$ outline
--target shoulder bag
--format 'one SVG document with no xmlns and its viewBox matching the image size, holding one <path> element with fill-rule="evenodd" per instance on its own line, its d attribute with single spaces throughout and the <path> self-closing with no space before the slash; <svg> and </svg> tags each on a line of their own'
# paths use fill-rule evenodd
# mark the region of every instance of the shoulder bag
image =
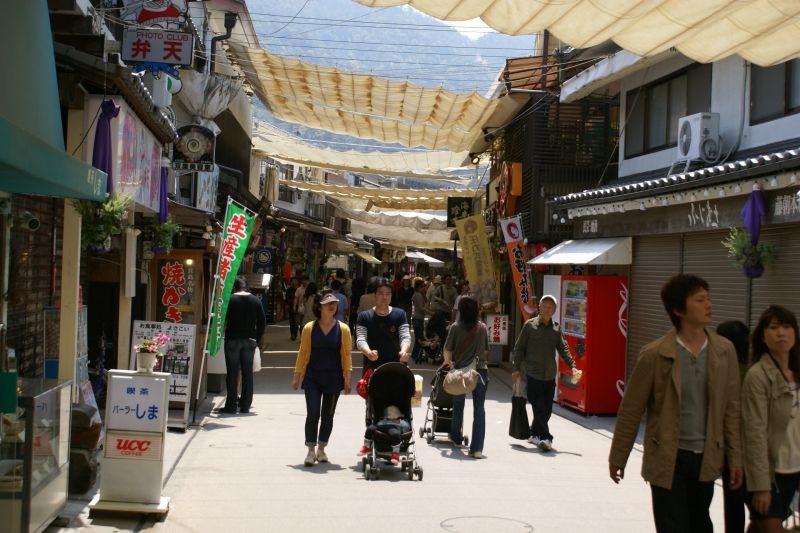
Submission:
<svg viewBox="0 0 800 533">
<path fill-rule="evenodd" d="M 465 367 L 460 369 L 454 368 L 449 371 L 446 375 L 443 382 L 443 388 L 449 394 L 455 396 L 462 395 L 473 391 L 477 387 L 477 382 L 480 377 L 477 371 L 477 364 L 478 358 L 477 352 L 471 363 Z M 456 353 L 461 353 L 465 347 L 469 345 L 473 340 L 478 330 L 482 329 L 482 325 L 478 324 L 475 329 L 459 347 Z"/>
</svg>

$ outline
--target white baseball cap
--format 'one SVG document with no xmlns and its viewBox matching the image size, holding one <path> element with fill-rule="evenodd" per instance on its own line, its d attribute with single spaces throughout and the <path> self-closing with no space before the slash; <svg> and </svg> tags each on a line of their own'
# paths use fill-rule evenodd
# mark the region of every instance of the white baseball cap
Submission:
<svg viewBox="0 0 800 533">
<path fill-rule="evenodd" d="M 548 294 L 546 294 L 541 297 L 539 301 L 540 306 L 545 299 L 550 299 L 557 308 L 558 304 L 558 301 L 556 297 L 552 295 Z"/>
</svg>

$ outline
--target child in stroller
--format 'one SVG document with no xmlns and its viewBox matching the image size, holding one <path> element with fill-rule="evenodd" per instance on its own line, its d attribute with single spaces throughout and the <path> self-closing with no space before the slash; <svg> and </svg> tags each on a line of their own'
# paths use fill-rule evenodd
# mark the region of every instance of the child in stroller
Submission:
<svg viewBox="0 0 800 533">
<path fill-rule="evenodd" d="M 367 401 L 368 405 L 368 421 L 366 437 L 372 441 L 369 454 L 362 458 L 362 471 L 365 479 L 378 479 L 380 475 L 379 460 L 382 459 L 389 464 L 399 463 L 409 480 L 413 480 L 415 474 L 422 481 L 423 472 L 416 459 L 415 443 L 413 439 L 411 399 L 414 393 L 414 375 L 406 364 L 391 361 L 382 365 L 376 369 L 369 380 Z M 387 419 L 372 419 L 374 413 L 381 413 L 389 417 L 387 424 L 382 423 Z"/>
<path fill-rule="evenodd" d="M 450 431 L 453 414 L 453 396 L 446 392 L 443 387 L 444 379 L 450 368 L 444 367 L 440 367 L 436 372 L 431 382 L 432 387 L 430 396 L 428 400 L 425 420 L 424 424 L 419 430 L 419 434 L 420 438 L 425 438 L 428 444 L 432 443 L 437 433 L 449 435 Z M 462 443 L 465 447 L 469 445 L 469 437 L 464 434 Z"/>
<path fill-rule="evenodd" d="M 427 359 L 433 364 L 439 364 L 443 361 L 442 350 L 442 346 L 447 334 L 448 320 L 445 312 L 437 311 L 427 322 L 425 329 L 425 338 L 420 341 L 422 348 L 421 361 L 416 362 L 421 362 Z"/>
</svg>

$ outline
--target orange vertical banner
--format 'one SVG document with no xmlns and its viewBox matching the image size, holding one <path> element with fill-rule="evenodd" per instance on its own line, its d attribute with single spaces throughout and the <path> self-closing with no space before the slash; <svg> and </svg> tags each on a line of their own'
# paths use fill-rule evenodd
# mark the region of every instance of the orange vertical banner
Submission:
<svg viewBox="0 0 800 533">
<path fill-rule="evenodd" d="M 520 215 L 499 220 L 507 250 L 510 267 L 513 275 L 514 287 L 521 314 L 525 320 L 532 318 L 536 308 L 534 290 L 531 284 L 527 268 L 527 258 Z"/>
</svg>

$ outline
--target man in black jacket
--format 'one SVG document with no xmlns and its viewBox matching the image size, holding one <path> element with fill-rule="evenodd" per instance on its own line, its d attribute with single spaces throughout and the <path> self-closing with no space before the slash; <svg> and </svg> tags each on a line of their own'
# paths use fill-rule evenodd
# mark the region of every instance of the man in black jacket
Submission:
<svg viewBox="0 0 800 533">
<path fill-rule="evenodd" d="M 253 361 L 255 350 L 264 331 L 266 323 L 265 315 L 259 299 L 248 291 L 245 278 L 238 275 L 234 282 L 233 291 L 227 309 L 224 344 L 227 374 L 226 378 L 227 396 L 225 405 L 221 412 L 235 414 L 238 408 L 240 413 L 248 413 L 252 402 L 253 392 Z M 242 373 L 242 385 L 241 396 L 237 399 L 237 378 L 240 368 Z"/>
</svg>

